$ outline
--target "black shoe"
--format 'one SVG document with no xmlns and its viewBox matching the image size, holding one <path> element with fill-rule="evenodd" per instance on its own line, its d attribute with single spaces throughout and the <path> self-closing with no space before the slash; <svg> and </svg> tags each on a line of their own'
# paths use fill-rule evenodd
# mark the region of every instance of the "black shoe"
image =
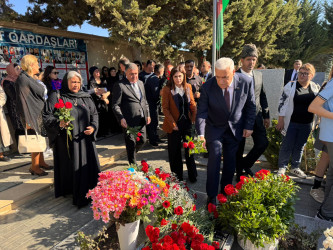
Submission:
<svg viewBox="0 0 333 250">
<path fill-rule="evenodd" d="M 252 168 L 245 168 L 244 170 L 246 174 L 252 177 L 254 176 L 254 174 L 252 170 L 250 169 Z"/>
<path fill-rule="evenodd" d="M 212 203 L 214 205 L 218 204 L 216 202 L 216 197 L 209 197 L 208 195 L 207 202 L 207 206 L 208 208 L 208 204 Z"/>
<path fill-rule="evenodd" d="M 7 157 L 8 156 L 4 156 L 0 158 L 0 161 L 3 161 L 7 162 L 11 161 L 11 158 Z"/>
<path fill-rule="evenodd" d="M 333 220 L 333 218 L 330 218 L 325 216 L 321 214 L 320 209 L 315 217 L 315 219 L 318 219 L 332 222 Z"/>
<path fill-rule="evenodd" d="M 158 145 L 158 143 L 156 142 L 149 142 L 150 144 L 151 145 L 155 147 L 159 146 Z"/>
<path fill-rule="evenodd" d="M 195 177 L 189 177 L 189 181 L 192 183 L 196 183 L 197 182 L 197 178 Z"/>
<path fill-rule="evenodd" d="M 159 138 L 155 141 L 158 143 L 164 143 L 164 141 Z"/>
</svg>

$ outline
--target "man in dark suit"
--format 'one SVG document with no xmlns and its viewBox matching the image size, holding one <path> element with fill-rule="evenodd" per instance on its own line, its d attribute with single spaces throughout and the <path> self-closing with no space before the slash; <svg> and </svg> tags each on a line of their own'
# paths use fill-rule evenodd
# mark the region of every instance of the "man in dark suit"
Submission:
<svg viewBox="0 0 333 250">
<path fill-rule="evenodd" d="M 236 154 L 239 143 L 243 137 L 249 137 L 252 133 L 255 117 L 256 110 L 252 80 L 245 76 L 235 73 L 233 60 L 229 58 L 221 58 L 216 61 L 215 68 L 216 76 L 212 78 L 202 86 L 200 99 L 198 105 L 196 124 L 198 134 L 201 140 L 205 140 L 205 144 L 209 154 L 208 159 L 206 188 L 208 197 L 207 203 L 211 203 L 216 204 L 216 197 L 218 193 L 220 170 L 220 166 L 223 146 L 223 171 L 221 181 L 221 191 L 224 192 L 224 187 L 232 182 L 236 166 Z"/>
<path fill-rule="evenodd" d="M 153 146 L 158 146 L 158 142 L 162 142 L 159 137 L 157 133 L 158 122 L 159 120 L 158 116 L 158 112 L 160 101 L 160 94 L 161 88 L 164 82 L 164 66 L 161 64 L 156 64 L 154 68 L 154 72 L 146 81 L 145 85 L 144 85 L 146 93 L 146 98 L 149 105 L 149 109 L 151 118 L 151 123 L 147 126 L 147 130 L 149 141 L 149 143 Z"/>
<path fill-rule="evenodd" d="M 123 129 L 124 133 L 128 160 L 130 164 L 136 164 L 136 153 L 142 146 L 146 140 L 146 125 L 150 123 L 151 119 L 150 118 L 149 107 L 146 99 L 145 90 L 142 82 L 138 78 L 138 68 L 136 64 L 132 63 L 127 65 L 125 70 L 126 78 L 121 80 L 113 86 L 112 107 L 115 114 Z M 136 127 L 140 125 L 141 140 L 137 142 L 135 135 L 125 133 L 128 127 Z"/>
<path fill-rule="evenodd" d="M 200 72 L 200 76 L 202 79 L 203 83 L 207 82 L 207 81 L 213 77 L 212 73 L 210 72 L 211 70 L 211 65 L 209 61 L 204 61 L 201 66 Z"/>
<path fill-rule="evenodd" d="M 237 163 L 236 170 L 237 176 L 236 180 L 239 181 L 244 169 L 246 174 L 253 176 L 253 171 L 252 173 L 251 168 L 256 161 L 266 149 L 268 145 L 268 141 L 266 133 L 266 130 L 270 125 L 269 109 L 265 91 L 263 83 L 262 74 L 260 71 L 253 70 L 256 64 L 258 56 L 257 47 L 253 44 L 246 44 L 243 48 L 241 55 L 241 59 L 242 67 L 236 72 L 242 74 L 243 74 L 253 81 L 254 90 L 256 107 L 256 115 L 253 130 L 252 136 L 254 144 L 253 148 L 250 151 L 245 157 L 243 157 L 244 149 L 246 140 L 243 138 L 239 145 L 239 148 L 237 152 Z"/>
<path fill-rule="evenodd" d="M 284 85 L 291 81 L 297 81 L 298 77 L 298 72 L 300 68 L 302 65 L 302 61 L 298 59 L 294 61 L 294 67 L 293 69 L 289 69 L 285 71 L 284 81 Z"/>
</svg>

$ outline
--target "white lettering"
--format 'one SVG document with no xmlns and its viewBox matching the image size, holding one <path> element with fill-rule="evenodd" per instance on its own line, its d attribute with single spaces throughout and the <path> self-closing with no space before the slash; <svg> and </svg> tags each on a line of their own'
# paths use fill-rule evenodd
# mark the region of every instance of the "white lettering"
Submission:
<svg viewBox="0 0 333 250">
<path fill-rule="evenodd" d="M 56 39 L 55 37 L 52 37 L 50 38 L 52 46 L 55 48 L 57 44 Z"/>
<path fill-rule="evenodd" d="M 28 41 L 29 42 L 27 43 L 32 44 L 30 43 L 35 44 L 34 37 L 34 35 L 30 34 L 27 35 Z"/>
<path fill-rule="evenodd" d="M 4 41 L 3 40 L 4 31 L 0 31 L 0 41 Z"/>
<path fill-rule="evenodd" d="M 69 47 L 68 44 L 67 40 L 65 39 L 64 38 L 63 45 L 65 47 Z"/>
<path fill-rule="evenodd" d="M 60 44 L 59 38 L 57 38 L 57 43 L 58 47 L 62 47 L 64 46 Z"/>
<path fill-rule="evenodd" d="M 10 32 L 9 35 L 9 39 L 12 41 L 10 42 L 14 42 L 17 43 L 18 41 L 18 35 L 14 32 Z"/>
<path fill-rule="evenodd" d="M 46 45 L 51 46 L 50 42 L 47 36 L 45 36 L 44 41 L 44 46 L 48 46 Z"/>
<path fill-rule="evenodd" d="M 77 41 L 75 40 L 74 39 L 75 43 L 75 48 L 77 48 Z"/>
<path fill-rule="evenodd" d="M 20 38 L 19 42 L 22 43 L 22 42 L 27 43 L 27 39 L 23 33 L 20 34 Z"/>
<path fill-rule="evenodd" d="M 40 35 L 36 35 L 36 42 L 38 45 L 42 45 L 43 43 L 43 39 Z"/>
<path fill-rule="evenodd" d="M 74 46 L 75 41 L 73 40 L 69 40 L 69 47 L 71 48 L 75 48 L 75 44 Z"/>
</svg>

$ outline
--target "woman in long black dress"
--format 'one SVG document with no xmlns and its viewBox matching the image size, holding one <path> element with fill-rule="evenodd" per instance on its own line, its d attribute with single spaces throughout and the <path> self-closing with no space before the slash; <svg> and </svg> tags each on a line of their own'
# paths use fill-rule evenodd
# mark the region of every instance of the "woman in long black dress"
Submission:
<svg viewBox="0 0 333 250">
<path fill-rule="evenodd" d="M 109 128 L 110 124 L 109 125 L 108 108 L 109 102 L 108 97 L 110 93 L 107 88 L 107 82 L 104 83 L 100 77 L 100 73 L 99 69 L 95 66 L 94 66 L 89 69 L 89 71 L 91 76 L 89 81 L 88 84 L 88 90 L 97 89 L 91 95 L 93 99 L 98 112 L 99 120 L 100 127 L 97 136 L 98 137 L 106 136 L 108 133 Z"/>
<path fill-rule="evenodd" d="M 84 197 L 88 191 L 96 186 L 100 169 L 99 161 L 95 144 L 96 136 L 98 128 L 98 114 L 94 102 L 89 94 L 81 90 L 82 78 L 78 72 L 74 71 L 69 71 L 64 77 L 62 83 L 62 89 L 58 92 L 52 92 L 49 97 L 44 110 L 43 118 L 44 124 L 49 136 L 50 144 L 53 148 L 54 154 L 54 175 L 55 197 L 64 196 L 69 194 L 73 194 L 73 204 L 82 207 L 90 202 Z M 59 98 L 66 102 L 72 103 L 71 115 L 76 119 L 71 123 L 75 126 L 72 132 L 73 139 L 69 141 L 69 153 L 67 147 L 67 142 L 66 125 L 63 120 L 59 122 L 57 118 L 54 114 L 55 110 L 54 105 L 58 102 Z"/>
</svg>

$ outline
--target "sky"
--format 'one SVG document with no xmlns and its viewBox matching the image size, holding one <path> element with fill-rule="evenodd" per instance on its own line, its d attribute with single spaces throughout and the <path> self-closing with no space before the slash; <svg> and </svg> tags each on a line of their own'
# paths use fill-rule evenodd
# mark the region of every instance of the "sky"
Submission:
<svg viewBox="0 0 333 250">
<path fill-rule="evenodd" d="M 81 27 L 81 29 L 78 25 L 74 26 L 70 26 L 68 27 L 68 31 L 83 33 L 88 34 L 96 35 L 100 36 L 107 37 L 109 36 L 108 31 L 107 29 L 104 29 L 87 24 L 89 23 L 84 23 Z M 29 6 L 31 6 L 31 4 L 29 4 L 28 0 L 9 0 L 8 3 L 11 4 L 12 4 L 12 8 L 18 13 L 23 15 L 26 11 Z"/>
</svg>

